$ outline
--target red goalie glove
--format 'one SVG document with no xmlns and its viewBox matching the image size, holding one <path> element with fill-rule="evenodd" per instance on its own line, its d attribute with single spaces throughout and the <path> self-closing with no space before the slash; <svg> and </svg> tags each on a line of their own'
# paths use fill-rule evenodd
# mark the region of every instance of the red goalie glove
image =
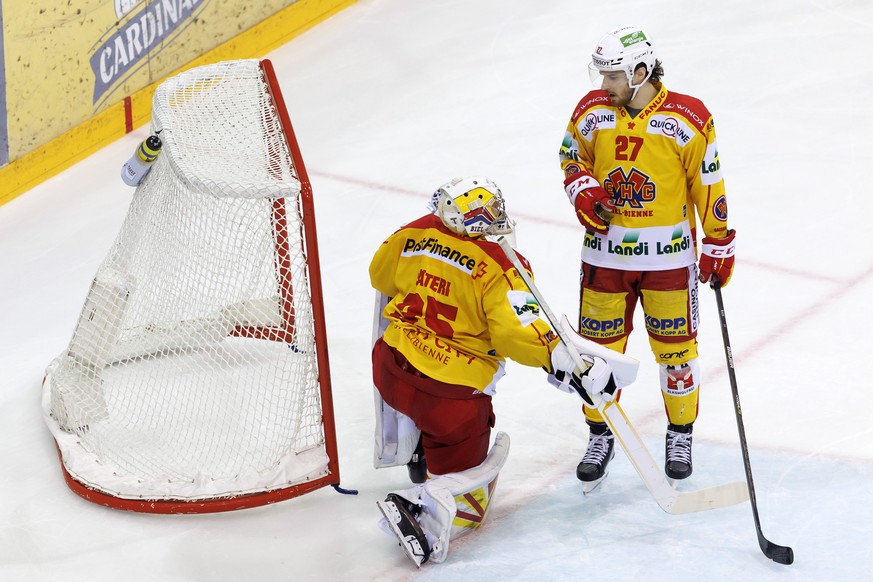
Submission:
<svg viewBox="0 0 873 582">
<path fill-rule="evenodd" d="M 712 279 L 718 281 L 720 287 L 726 286 L 731 277 L 734 264 L 735 230 L 730 230 L 724 238 L 705 237 L 702 241 L 702 249 L 699 264 L 699 280 L 704 283 Z"/>
<path fill-rule="evenodd" d="M 608 231 L 609 223 L 615 208 L 609 195 L 589 173 L 584 172 L 568 177 L 565 181 L 565 191 L 575 207 L 577 218 L 582 226 L 589 230 L 603 234 Z"/>
</svg>

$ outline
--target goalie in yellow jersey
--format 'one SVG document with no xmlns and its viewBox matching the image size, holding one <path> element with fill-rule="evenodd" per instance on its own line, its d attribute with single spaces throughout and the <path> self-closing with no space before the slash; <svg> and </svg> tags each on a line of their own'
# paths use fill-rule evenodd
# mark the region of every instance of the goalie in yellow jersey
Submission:
<svg viewBox="0 0 873 582">
<path fill-rule="evenodd" d="M 509 436 L 499 432 L 489 453 L 490 432 L 495 423 L 491 400 L 498 380 L 504 375 L 505 358 L 547 370 L 552 384 L 588 399 L 601 392 L 616 390 L 611 366 L 601 358 L 584 356 L 593 366 L 583 371 L 576 367 L 569 351 L 539 313 L 539 306 L 515 268 L 492 237 L 511 235 L 512 224 L 505 212 L 503 196 L 497 186 L 485 177 L 455 179 L 439 188 L 432 197 L 430 213 L 400 228 L 379 247 L 368 270 L 378 298 L 372 357 L 377 413 L 375 467 L 403 466 L 423 450 L 428 475 L 410 471 L 415 487 L 391 493 L 378 505 L 384 516 L 380 526 L 395 536 L 415 564 L 445 561 L 450 541 L 479 527 L 486 516 L 499 473 L 509 450 Z"/>
<path fill-rule="evenodd" d="M 692 472 L 692 426 L 697 417 L 700 374 L 697 358 L 698 306 L 698 280 L 727 286 L 733 269 L 735 232 L 727 227 L 727 205 L 713 118 L 699 99 L 666 90 L 661 80 L 664 71 L 651 38 L 639 28 L 623 27 L 602 36 L 593 52 L 589 72 L 597 89 L 582 97 L 572 115 L 559 154 L 565 190 L 585 231 L 581 265 L 580 335 L 623 354 L 632 327 L 635 305 L 642 304 L 650 345 L 660 369 L 660 383 L 668 419 L 665 448 L 665 473 L 672 479 L 686 479 Z M 614 453 L 614 438 L 596 409 L 584 407 L 590 431 L 588 448 L 577 469 L 577 476 L 590 490 L 606 476 L 607 466 Z M 702 235 L 701 258 L 697 267 L 697 235 Z"/>
</svg>

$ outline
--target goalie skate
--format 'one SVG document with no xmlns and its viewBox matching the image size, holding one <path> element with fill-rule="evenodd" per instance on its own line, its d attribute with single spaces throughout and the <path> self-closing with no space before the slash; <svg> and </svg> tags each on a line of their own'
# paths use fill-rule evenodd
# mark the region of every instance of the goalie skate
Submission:
<svg viewBox="0 0 873 582">
<path fill-rule="evenodd" d="M 431 549 L 424 532 L 415 517 L 418 508 L 400 496 L 392 493 L 388 495 L 384 501 L 377 501 L 377 505 L 382 513 L 388 526 L 398 539 L 400 545 L 412 561 L 419 567 L 429 559 L 431 553 Z"/>
</svg>

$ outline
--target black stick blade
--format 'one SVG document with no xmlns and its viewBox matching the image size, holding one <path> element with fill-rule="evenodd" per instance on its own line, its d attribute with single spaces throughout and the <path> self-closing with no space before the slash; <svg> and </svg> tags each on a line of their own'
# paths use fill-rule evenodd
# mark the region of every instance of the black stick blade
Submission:
<svg viewBox="0 0 873 582">
<path fill-rule="evenodd" d="M 794 554 L 792 548 L 775 544 L 765 539 L 761 539 L 761 548 L 766 557 L 780 564 L 789 565 L 793 563 L 794 559 Z"/>
</svg>

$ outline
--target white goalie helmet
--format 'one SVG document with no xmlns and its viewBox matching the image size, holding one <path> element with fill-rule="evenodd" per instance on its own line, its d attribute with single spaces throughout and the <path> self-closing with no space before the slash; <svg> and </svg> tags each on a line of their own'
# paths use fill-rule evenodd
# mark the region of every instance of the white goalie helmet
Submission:
<svg viewBox="0 0 873 582">
<path fill-rule="evenodd" d="M 601 72 L 623 71 L 627 77 L 629 86 L 635 90 L 642 86 L 650 77 L 656 65 L 656 58 L 654 45 L 649 36 L 639 28 L 630 26 L 614 30 L 601 37 L 592 55 L 592 60 L 589 66 L 589 75 L 593 84 L 599 86 Z M 635 86 L 632 81 L 636 67 L 641 63 L 645 65 L 647 73 L 646 78 Z"/>
<path fill-rule="evenodd" d="M 508 234 L 512 232 L 512 222 L 506 214 L 503 195 L 497 185 L 487 177 L 476 176 L 464 178 L 455 178 L 439 187 L 433 194 L 429 207 L 431 211 L 439 216 L 445 226 L 452 232 L 475 238 L 490 235 Z"/>
</svg>

